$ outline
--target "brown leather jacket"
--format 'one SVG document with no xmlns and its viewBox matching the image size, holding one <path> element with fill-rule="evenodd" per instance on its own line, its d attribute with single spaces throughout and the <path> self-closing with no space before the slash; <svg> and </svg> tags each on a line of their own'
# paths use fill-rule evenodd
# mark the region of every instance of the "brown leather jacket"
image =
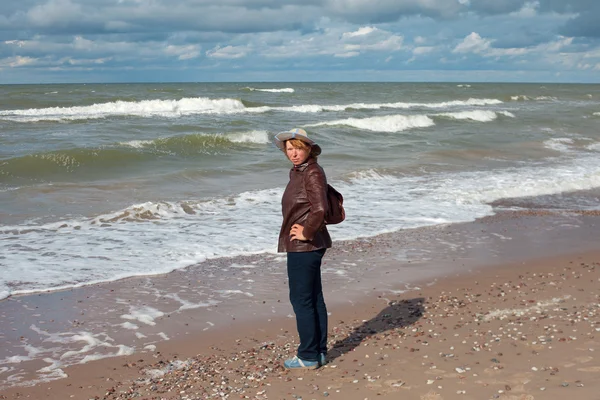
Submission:
<svg viewBox="0 0 600 400">
<path fill-rule="evenodd" d="M 290 179 L 282 198 L 282 207 L 283 221 L 279 237 L 278 252 L 305 252 L 332 247 L 332 241 L 324 222 L 325 212 L 327 205 L 327 180 L 323 169 L 314 158 L 309 158 L 306 163 L 292 168 L 290 172 Z M 308 241 L 290 240 L 290 228 L 297 223 L 304 227 L 304 235 Z"/>
</svg>

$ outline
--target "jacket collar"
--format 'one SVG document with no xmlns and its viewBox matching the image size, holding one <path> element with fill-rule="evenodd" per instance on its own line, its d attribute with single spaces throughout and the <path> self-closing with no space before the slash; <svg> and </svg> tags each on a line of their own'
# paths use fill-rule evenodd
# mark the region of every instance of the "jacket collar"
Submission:
<svg viewBox="0 0 600 400">
<path fill-rule="evenodd" d="M 316 161 L 314 158 L 310 158 L 305 162 L 297 166 L 295 164 L 292 168 L 292 170 L 301 172 L 305 170 L 309 165 L 316 163 Z"/>
</svg>

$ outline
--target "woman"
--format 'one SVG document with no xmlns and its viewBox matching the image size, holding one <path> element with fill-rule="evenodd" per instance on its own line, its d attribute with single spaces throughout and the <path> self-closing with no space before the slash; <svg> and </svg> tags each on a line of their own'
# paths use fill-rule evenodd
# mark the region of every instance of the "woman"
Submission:
<svg viewBox="0 0 600 400">
<path fill-rule="evenodd" d="M 290 179 L 282 198 L 282 208 L 283 220 L 279 238 L 278 252 L 287 252 L 287 268 L 291 303 L 295 313 L 300 343 L 296 356 L 283 362 L 286 369 L 314 369 L 325 364 L 327 349 L 327 311 L 323 296 L 321 280 L 321 261 L 327 248 L 331 248 L 332 242 L 324 221 L 327 204 L 327 183 L 325 174 L 322 168 L 317 162 L 317 156 L 321 153 L 321 149 L 307 134 L 303 129 L 296 128 L 286 132 L 281 132 L 275 136 L 275 143 L 286 155 L 293 165 L 290 174 Z"/>
</svg>

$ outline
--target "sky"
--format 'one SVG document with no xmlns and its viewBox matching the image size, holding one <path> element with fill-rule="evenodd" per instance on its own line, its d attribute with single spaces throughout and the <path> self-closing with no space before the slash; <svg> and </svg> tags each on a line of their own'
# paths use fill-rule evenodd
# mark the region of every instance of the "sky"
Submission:
<svg viewBox="0 0 600 400">
<path fill-rule="evenodd" d="M 209 0 L 1 0 L 0 5 L 0 83 L 167 82 L 380 81 L 432 82 L 557 82 L 600 83 L 600 0 Z"/>
</svg>

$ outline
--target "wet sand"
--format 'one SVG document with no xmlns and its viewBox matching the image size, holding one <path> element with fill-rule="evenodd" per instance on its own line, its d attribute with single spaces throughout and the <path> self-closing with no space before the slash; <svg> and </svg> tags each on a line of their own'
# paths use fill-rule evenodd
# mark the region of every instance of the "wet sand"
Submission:
<svg viewBox="0 0 600 400">
<path fill-rule="evenodd" d="M 593 212 L 554 212 L 541 210 L 506 213 L 467 224 L 459 224 L 384 235 L 374 238 L 339 243 L 327 254 L 324 268 L 325 288 L 330 314 L 330 363 L 314 372 L 285 371 L 280 364 L 293 354 L 298 341 L 288 302 L 282 256 L 270 255 L 221 260 L 203 268 L 192 268 L 160 277 L 132 279 L 57 293 L 16 297 L 0 303 L 3 325 L 4 353 L 17 352 L 19 341 L 39 346 L 52 337 L 47 332 L 87 332 L 89 338 L 103 339 L 104 346 L 94 342 L 96 351 L 71 350 L 90 360 L 130 349 L 134 354 L 91 361 L 70 367 L 55 368 L 67 377 L 29 387 L 10 387 L 0 391 L 0 398 L 101 399 L 145 398 L 150 399 L 203 399 L 207 398 L 296 399 L 338 398 L 477 399 L 486 398 L 533 399 L 594 398 L 599 389 L 598 320 L 600 269 L 600 249 L 597 245 L 600 218 Z M 49 363 L 37 360 L 26 365 L 31 379 Z M 230 302 L 211 303 L 222 288 L 227 288 Z M 145 314 L 132 312 L 132 303 L 148 307 Z M 137 329 L 122 328 L 125 323 L 135 324 Z M 41 327 L 36 331 L 30 329 L 32 324 Z"/>
</svg>

